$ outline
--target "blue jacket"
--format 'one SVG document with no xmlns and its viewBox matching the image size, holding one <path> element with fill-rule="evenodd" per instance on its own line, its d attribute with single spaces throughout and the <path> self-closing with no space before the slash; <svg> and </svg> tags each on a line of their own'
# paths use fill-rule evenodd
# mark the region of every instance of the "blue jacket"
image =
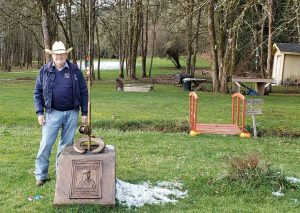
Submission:
<svg viewBox="0 0 300 213">
<path fill-rule="evenodd" d="M 53 89 L 55 76 L 55 72 L 53 69 L 53 61 L 50 62 L 43 66 L 40 70 L 38 75 L 36 79 L 36 83 L 34 91 L 34 102 L 37 115 L 42 115 L 44 113 L 44 109 L 51 110 L 52 96 Z M 88 93 L 86 83 L 83 75 L 80 69 L 74 64 L 68 61 L 67 61 L 71 75 L 73 83 L 73 91 L 74 109 L 81 108 L 82 115 L 87 115 L 88 109 Z"/>
</svg>

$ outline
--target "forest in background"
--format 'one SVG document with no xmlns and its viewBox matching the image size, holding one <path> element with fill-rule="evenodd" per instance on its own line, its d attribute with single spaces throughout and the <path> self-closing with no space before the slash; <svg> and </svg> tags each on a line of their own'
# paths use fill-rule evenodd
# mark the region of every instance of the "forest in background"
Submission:
<svg viewBox="0 0 300 213">
<path fill-rule="evenodd" d="M 272 56 L 272 43 L 300 43 L 300 1 L 296 0 L 153 0 L 7 0 L 0 0 L 0 63 L 1 71 L 11 72 L 12 67 L 27 68 L 32 66 L 35 61 L 38 67 L 50 60 L 50 55 L 44 53 L 45 48 L 51 49 L 51 45 L 58 40 L 63 41 L 67 47 L 75 47 L 69 57 L 74 62 L 81 60 L 87 60 L 87 55 L 91 55 L 90 59 L 100 61 L 100 58 L 117 58 L 120 62 L 118 77 L 136 79 L 136 63 L 137 57 L 142 57 L 142 77 L 151 77 L 152 61 L 154 56 L 168 57 L 177 69 L 182 69 L 186 73 L 194 75 L 197 56 L 204 54 L 209 56 L 212 62 L 211 74 L 214 92 L 226 92 L 226 84 L 229 78 L 237 73 L 241 75 L 245 72 L 261 77 L 267 77 L 271 76 Z M 185 65 L 184 70 L 180 62 L 180 57 L 185 57 Z M 146 66 L 146 61 L 150 59 L 150 67 Z M 89 37 L 92 45 L 89 53 Z"/>
</svg>

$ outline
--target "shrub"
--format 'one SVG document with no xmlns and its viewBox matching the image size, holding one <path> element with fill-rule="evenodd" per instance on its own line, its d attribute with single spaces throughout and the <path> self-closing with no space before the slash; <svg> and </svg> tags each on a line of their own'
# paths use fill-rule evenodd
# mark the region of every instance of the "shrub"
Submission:
<svg viewBox="0 0 300 213">
<path fill-rule="evenodd" d="M 241 157 L 242 156 L 233 157 L 228 160 L 228 171 L 226 176 L 219 180 L 215 182 L 217 185 L 221 184 L 224 189 L 229 188 L 232 190 L 233 185 L 237 191 L 242 190 L 258 190 L 263 188 L 272 190 L 273 191 L 281 191 L 289 189 L 297 189 L 298 185 L 287 180 L 284 174 L 279 170 L 261 160 L 260 156 L 256 154 L 251 154 Z"/>
<path fill-rule="evenodd" d="M 229 160 L 229 167 L 228 180 L 232 182 L 238 182 L 248 184 L 254 187 L 258 187 L 264 185 L 270 186 L 274 188 L 284 189 L 286 187 L 290 188 L 290 184 L 285 178 L 282 172 L 278 170 L 273 168 L 270 164 L 263 162 L 259 156 L 255 154 L 251 154 L 244 157 L 234 157 Z"/>
</svg>

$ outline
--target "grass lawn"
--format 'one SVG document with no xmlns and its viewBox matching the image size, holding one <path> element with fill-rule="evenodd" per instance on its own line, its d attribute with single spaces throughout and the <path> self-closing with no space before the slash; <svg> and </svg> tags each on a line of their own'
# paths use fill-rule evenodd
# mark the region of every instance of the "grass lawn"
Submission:
<svg viewBox="0 0 300 213">
<path fill-rule="evenodd" d="M 254 183 L 234 181 L 227 183 L 224 179 L 230 171 L 228 164 L 228 160 L 236 156 L 258 155 L 266 163 L 271 165 L 274 169 L 282 171 L 284 175 L 300 178 L 299 166 L 300 162 L 300 112 L 300 93 L 285 94 L 277 89 L 268 96 L 263 96 L 264 102 L 263 115 L 257 116 L 257 125 L 261 138 L 240 138 L 236 136 L 201 135 L 193 136 L 188 135 L 188 92 L 174 85 L 154 85 L 154 91 L 147 93 L 129 93 L 116 91 L 114 86 L 115 72 L 103 72 L 103 80 L 95 82 L 92 89 L 92 118 L 94 134 L 103 138 L 106 144 L 113 144 L 116 148 L 116 173 L 118 178 L 126 182 L 135 183 L 149 181 L 154 184 L 159 181 L 180 181 L 188 192 L 188 197 L 178 200 L 177 204 L 155 205 L 148 205 L 134 210 L 134 212 L 300 212 L 300 196 L 299 187 L 290 188 L 267 182 Z M 133 212 L 133 209 L 128 209 L 118 204 L 114 207 L 86 206 L 70 206 L 58 209 L 53 206 L 55 187 L 55 149 L 52 153 L 49 174 L 51 179 L 42 187 L 36 187 L 34 176 L 34 162 L 38 150 L 41 133 L 34 110 L 33 101 L 34 80 L 29 80 L 36 76 L 36 70 L 32 70 L 27 73 L 0 73 L 0 79 L 20 79 L 18 80 L 0 80 L 0 212 Z M 231 110 L 231 96 L 206 92 L 198 92 L 199 100 L 199 120 L 207 122 L 229 123 Z M 176 71 L 167 68 L 171 66 L 170 62 L 162 61 L 157 63 L 153 73 L 162 74 L 176 73 Z M 41 200 L 30 202 L 26 198 L 35 195 L 44 196 Z M 278 191 L 281 187 L 284 197 L 271 196 L 273 191 Z M 251 128 L 251 118 L 247 117 L 247 127 Z M 31 77 L 27 80 L 21 77 Z M 80 137 L 79 132 L 76 137 Z"/>
</svg>

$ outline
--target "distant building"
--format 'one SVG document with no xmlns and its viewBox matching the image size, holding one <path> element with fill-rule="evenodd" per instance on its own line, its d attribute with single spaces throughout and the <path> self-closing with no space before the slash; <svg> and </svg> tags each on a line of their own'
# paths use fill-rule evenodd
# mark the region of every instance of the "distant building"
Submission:
<svg viewBox="0 0 300 213">
<path fill-rule="evenodd" d="M 277 85 L 280 85 L 288 83 L 293 82 L 299 81 L 300 77 L 300 44 L 284 43 L 274 43 L 273 47 L 273 51 L 274 59 L 273 66 L 272 77 Z"/>
</svg>

